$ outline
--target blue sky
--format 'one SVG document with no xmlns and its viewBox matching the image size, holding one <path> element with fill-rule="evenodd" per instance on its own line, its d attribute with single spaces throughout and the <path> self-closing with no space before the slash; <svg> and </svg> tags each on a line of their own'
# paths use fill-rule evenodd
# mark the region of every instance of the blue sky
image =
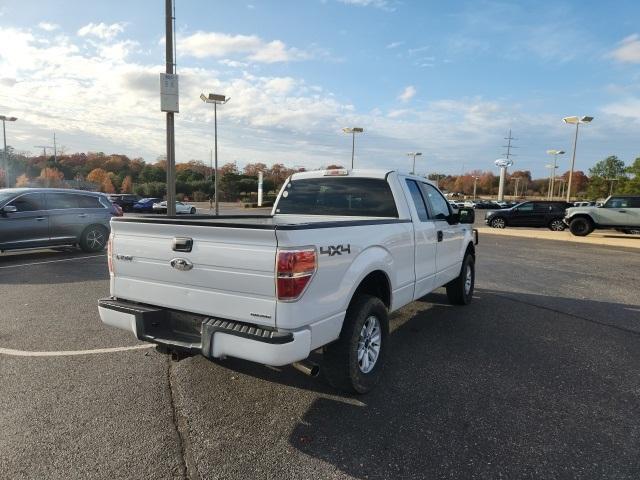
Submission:
<svg viewBox="0 0 640 480">
<path fill-rule="evenodd" d="M 216 2 L 176 0 L 178 72 L 181 76 L 181 110 L 176 119 L 177 161 L 207 160 L 212 141 L 212 112 L 198 98 L 200 91 L 216 91 L 232 98 L 220 111 L 220 161 L 261 162 L 313 167 L 350 161 L 350 139 L 340 132 L 342 126 L 363 126 L 366 132 L 357 138 L 356 159 L 357 166 L 409 169 L 408 151 L 422 151 L 418 173 L 492 169 L 492 161 L 502 155 L 503 138 L 511 127 L 518 147 L 514 168 L 532 170 L 535 175 L 545 175 L 546 149 L 559 147 L 571 152 L 572 130 L 561 122 L 562 116 L 589 114 L 596 119 L 581 132 L 576 168 L 584 170 L 610 153 L 629 161 L 640 155 L 640 9 L 638 1 L 596 2 L 550 2 L 343 0 Z M 20 150 L 35 151 L 33 145 L 50 144 L 53 130 L 67 151 L 86 150 L 124 153 L 151 161 L 164 153 L 164 115 L 159 111 L 158 76 L 164 64 L 164 1 L 100 2 L 0 0 L 0 112 L 20 117 L 8 130 L 9 142 Z"/>
</svg>

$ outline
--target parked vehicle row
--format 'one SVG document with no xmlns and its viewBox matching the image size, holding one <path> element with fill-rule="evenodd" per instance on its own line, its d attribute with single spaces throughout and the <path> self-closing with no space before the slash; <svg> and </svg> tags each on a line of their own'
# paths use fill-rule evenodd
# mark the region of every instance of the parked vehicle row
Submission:
<svg viewBox="0 0 640 480">
<path fill-rule="evenodd" d="M 110 220 L 123 214 L 111 202 L 107 196 L 101 193 L 64 189 L 13 188 L 0 190 L 0 251 L 16 249 L 70 245 L 77 245 L 88 253 L 102 250 L 106 245 L 110 230 Z"/>
</svg>

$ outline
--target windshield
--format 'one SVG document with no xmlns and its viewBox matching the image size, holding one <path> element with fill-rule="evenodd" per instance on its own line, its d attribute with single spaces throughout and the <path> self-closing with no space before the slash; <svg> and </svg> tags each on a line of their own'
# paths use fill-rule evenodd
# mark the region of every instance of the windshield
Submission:
<svg viewBox="0 0 640 480">
<path fill-rule="evenodd" d="M 315 178 L 290 181 L 285 188 L 277 206 L 276 213 L 286 214 L 353 216 L 390 217 L 397 218 L 397 211 L 392 193 L 388 184 L 385 179 L 332 177 Z"/>
</svg>

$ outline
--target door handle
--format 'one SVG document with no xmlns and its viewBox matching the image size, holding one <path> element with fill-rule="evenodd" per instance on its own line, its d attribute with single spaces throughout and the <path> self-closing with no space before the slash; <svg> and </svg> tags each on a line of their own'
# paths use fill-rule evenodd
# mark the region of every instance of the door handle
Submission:
<svg viewBox="0 0 640 480">
<path fill-rule="evenodd" d="M 89 215 L 85 213 L 86 214 L 80 214 L 77 216 L 81 218 L 85 218 Z"/>
<path fill-rule="evenodd" d="M 35 220 L 38 221 L 43 221 L 47 218 L 43 217 L 36 217 Z"/>
<path fill-rule="evenodd" d="M 619 213 L 627 213 L 627 211 L 625 210 L 619 210 Z"/>
<path fill-rule="evenodd" d="M 437 231 L 437 240 L 438 242 L 442 242 L 443 240 L 443 231 Z"/>
</svg>

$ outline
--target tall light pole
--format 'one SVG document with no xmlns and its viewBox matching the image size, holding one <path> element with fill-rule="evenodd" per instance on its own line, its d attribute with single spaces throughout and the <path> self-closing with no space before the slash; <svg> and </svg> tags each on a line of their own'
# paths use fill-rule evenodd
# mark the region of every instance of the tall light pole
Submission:
<svg viewBox="0 0 640 480">
<path fill-rule="evenodd" d="M 411 152 L 407 153 L 407 156 L 412 156 L 413 158 L 413 165 L 411 173 L 414 174 L 415 174 L 415 166 L 416 156 L 420 156 L 423 154 L 420 152 Z"/>
<path fill-rule="evenodd" d="M 474 182 L 473 193 L 473 197 L 475 201 L 477 197 L 477 195 L 476 197 L 477 187 L 477 180 L 481 177 L 475 176 L 473 176 Z"/>
<path fill-rule="evenodd" d="M 351 165 L 351 169 L 355 168 L 354 167 L 354 163 L 355 141 L 355 134 L 358 133 L 363 133 L 364 129 L 360 127 L 345 127 L 344 129 L 343 127 L 343 132 L 352 135 L 352 148 Z"/>
<path fill-rule="evenodd" d="M 200 96 L 201 100 L 206 103 L 212 103 L 214 106 L 214 150 L 215 154 L 214 156 L 215 160 L 214 177 L 214 189 L 215 211 L 215 215 L 219 215 L 218 194 L 218 159 L 217 136 L 217 105 L 220 104 L 222 105 L 227 103 L 231 99 L 223 95 L 210 93 L 206 97 L 203 92 Z"/>
<path fill-rule="evenodd" d="M 3 157 L 3 166 L 5 177 L 5 185 L 8 189 L 11 185 L 10 181 L 9 170 L 7 149 L 6 136 L 6 132 L 5 121 L 14 122 L 18 119 L 15 117 L 8 117 L 0 114 L 0 120 L 2 120 L 3 126 L 3 140 L 4 144 Z"/>
<path fill-rule="evenodd" d="M 555 166 L 550 164 L 545 164 L 545 168 L 549 169 L 550 171 L 548 182 L 548 186 L 547 197 L 548 200 L 551 200 L 553 195 L 552 192 L 552 184 L 553 180 L 552 180 L 555 175 Z"/>
<path fill-rule="evenodd" d="M 572 183 L 572 179 L 575 163 L 576 151 L 578 135 L 578 129 L 580 124 L 588 124 L 595 118 L 590 116 L 584 116 L 580 117 L 576 116 L 564 117 L 563 120 L 566 124 L 574 124 L 576 125 L 574 141 L 572 160 L 570 171 L 569 179 L 568 180 L 566 201 L 569 202 L 570 200 Z"/>
<path fill-rule="evenodd" d="M 566 152 L 563 150 L 551 149 L 546 151 L 547 154 L 555 156 L 554 157 L 553 170 L 551 178 L 550 189 L 551 195 L 550 199 L 553 199 L 553 194 L 555 185 L 556 169 L 558 168 L 557 163 L 557 155 L 562 155 Z"/>
</svg>

